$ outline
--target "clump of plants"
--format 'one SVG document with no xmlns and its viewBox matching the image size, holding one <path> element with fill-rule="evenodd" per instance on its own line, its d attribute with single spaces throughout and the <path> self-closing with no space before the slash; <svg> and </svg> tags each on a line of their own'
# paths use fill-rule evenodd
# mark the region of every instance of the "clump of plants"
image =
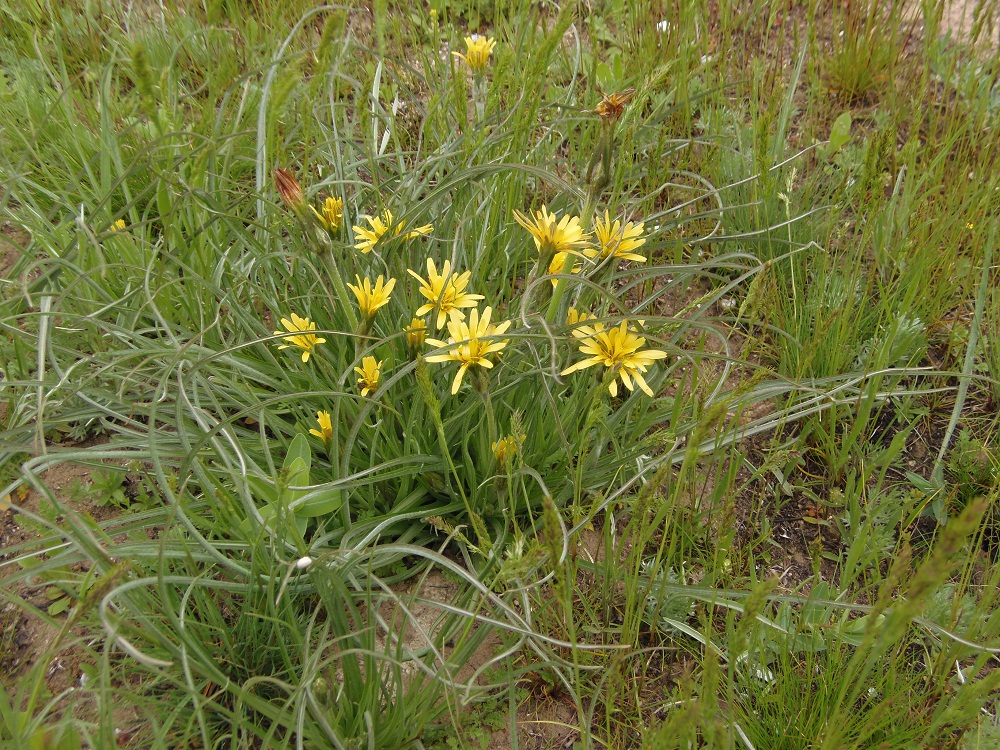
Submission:
<svg viewBox="0 0 1000 750">
<path fill-rule="evenodd" d="M 661 428 L 671 420 L 666 400 L 655 399 L 678 360 L 663 348 L 673 323 L 656 313 L 657 294 L 643 295 L 635 279 L 641 270 L 648 289 L 657 272 L 642 252 L 649 241 L 645 223 L 629 219 L 620 205 L 597 208 L 614 167 L 615 131 L 632 91 L 604 97 L 595 110 L 602 131 L 582 187 L 555 201 L 559 207 L 516 210 L 489 230 L 511 233 L 513 245 L 531 248 L 505 278 L 489 272 L 489 248 L 477 253 L 457 247 L 455 224 L 438 220 L 432 199 L 403 206 L 396 197 L 362 192 L 357 203 L 384 207 L 358 217 L 348 234 L 343 200 L 335 194 L 310 199 L 294 175 L 282 168 L 274 171 L 275 188 L 296 220 L 299 252 L 322 263 L 323 302 L 274 310 L 279 366 L 288 402 L 281 415 L 282 448 L 270 440 L 280 471 L 249 470 L 245 487 L 237 488 L 249 523 L 273 531 L 282 522 L 301 552 L 390 538 L 427 541 L 432 530 L 452 535 L 493 563 L 537 532 L 543 502 L 551 502 L 578 521 L 593 516 L 605 496 L 636 480 L 632 467 L 642 455 L 664 455 Z M 477 100 L 493 40 L 468 38 L 465 60 L 475 75 Z M 274 428 L 276 415 L 260 414 L 260 422 Z M 253 456 L 253 466 L 263 467 L 268 457 Z M 646 462 L 646 472 L 656 470 L 656 459 Z"/>
</svg>

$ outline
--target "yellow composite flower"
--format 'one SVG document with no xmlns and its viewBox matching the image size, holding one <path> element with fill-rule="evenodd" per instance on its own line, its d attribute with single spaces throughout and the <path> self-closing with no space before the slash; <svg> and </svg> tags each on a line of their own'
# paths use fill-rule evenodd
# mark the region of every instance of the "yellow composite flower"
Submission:
<svg viewBox="0 0 1000 750">
<path fill-rule="evenodd" d="M 423 318 L 419 317 L 414 317 L 409 325 L 405 330 L 405 335 L 408 348 L 414 354 L 422 348 L 426 339 L 427 331 L 426 324 Z"/>
<path fill-rule="evenodd" d="M 377 310 L 388 303 L 395 284 L 396 279 L 389 279 L 387 283 L 383 284 L 383 276 L 379 274 L 373 289 L 369 278 L 362 279 L 356 274 L 357 286 L 348 283 L 347 286 L 357 298 L 362 315 L 367 319 L 373 318 Z"/>
<path fill-rule="evenodd" d="M 564 264 L 569 254 L 566 252 L 559 252 L 554 255 L 548 269 L 548 274 L 553 275 L 563 273 Z M 576 274 L 580 273 L 580 266 L 574 260 L 569 270 L 570 273 Z M 559 278 L 552 278 L 551 282 L 554 288 L 558 284 Z"/>
<path fill-rule="evenodd" d="M 324 200 L 321 213 L 311 206 L 309 206 L 322 225 L 331 233 L 336 231 L 341 225 L 343 218 L 343 199 L 332 197 L 328 197 Z"/>
<path fill-rule="evenodd" d="M 123 218 L 120 218 L 112 223 L 110 228 L 112 232 L 119 232 L 123 231 L 127 228 L 127 224 Z"/>
<path fill-rule="evenodd" d="M 354 371 L 359 375 L 357 385 L 360 390 L 362 398 L 377 389 L 380 376 L 380 369 L 383 363 L 382 361 L 376 361 L 375 357 L 371 356 L 367 356 L 363 358 L 361 367 L 354 367 Z"/>
<path fill-rule="evenodd" d="M 580 217 L 565 215 L 559 220 L 556 214 L 547 212 L 547 207 L 543 206 L 532 218 L 514 209 L 514 216 L 517 222 L 530 232 L 540 253 L 547 251 L 559 253 L 584 249 L 589 246 L 589 237 L 580 225 Z"/>
<path fill-rule="evenodd" d="M 394 237 L 401 234 L 405 226 L 405 219 L 394 224 L 394 217 L 391 211 L 387 209 L 375 217 L 365 217 L 370 227 L 353 226 L 354 233 L 363 239 L 354 247 L 364 253 L 371 253 L 379 241 L 387 235 Z M 427 224 L 416 228 L 405 235 L 405 239 L 411 239 L 421 235 L 429 234 L 433 229 L 433 225 Z"/>
<path fill-rule="evenodd" d="M 478 34 L 474 34 L 464 39 L 466 46 L 466 54 L 462 54 L 458 52 L 452 52 L 453 55 L 464 60 L 472 71 L 477 73 L 481 72 L 487 67 L 489 60 L 491 54 L 496 45 L 496 40 Z"/>
<path fill-rule="evenodd" d="M 332 440 L 333 434 L 331 416 L 329 412 L 321 410 L 317 412 L 317 422 L 320 429 L 310 429 L 309 433 L 324 440 L 324 442 L 328 442 Z"/>
<path fill-rule="evenodd" d="M 569 326 L 574 326 L 587 320 L 595 318 L 594 316 L 586 312 L 577 311 L 574 307 L 570 307 L 567 313 L 566 324 Z M 576 335 L 575 329 L 573 334 Z"/>
<path fill-rule="evenodd" d="M 659 350 L 639 351 L 646 344 L 645 339 L 628 329 L 628 322 L 623 320 L 621 324 L 608 330 L 599 322 L 592 328 L 586 325 L 576 330 L 581 332 L 580 351 L 589 357 L 572 365 L 560 373 L 564 375 L 596 365 L 603 365 L 614 373 L 614 378 L 609 385 L 609 390 L 612 396 L 617 396 L 617 377 L 620 377 L 623 383 L 629 391 L 634 391 L 633 380 L 649 397 L 654 395 L 642 375 L 655 360 L 667 357 L 667 353 Z"/>
<path fill-rule="evenodd" d="M 594 225 L 594 231 L 601 250 L 590 248 L 583 251 L 589 258 L 603 260 L 611 256 L 624 260 L 631 260 L 639 262 L 645 262 L 647 258 L 632 251 L 642 246 L 646 242 L 646 238 L 642 236 L 644 229 L 644 223 L 626 222 L 623 227 L 621 220 L 616 219 L 612 222 L 606 209 L 603 220 L 598 216 Z"/>
<path fill-rule="evenodd" d="M 468 270 L 461 274 L 452 273 L 450 261 L 445 259 L 440 275 L 438 274 L 434 261 L 428 257 L 427 262 L 428 276 L 426 280 L 409 268 L 407 272 L 422 284 L 418 292 L 429 301 L 415 311 L 415 316 L 423 316 L 437 309 L 435 330 L 441 328 L 451 312 L 456 312 L 461 320 L 465 317 L 459 308 L 471 308 L 476 306 L 480 300 L 485 298 L 481 295 L 465 293 L 472 272 Z"/>
<path fill-rule="evenodd" d="M 509 435 L 491 444 L 491 448 L 493 451 L 498 468 L 503 468 L 509 459 L 518 453 L 523 442 L 526 438 L 526 434 L 522 433 L 519 435 Z"/>
<path fill-rule="evenodd" d="M 280 321 L 287 331 L 274 331 L 274 335 L 283 335 L 287 332 L 295 335 L 285 335 L 283 340 L 288 343 L 280 345 L 279 349 L 295 347 L 302 349 L 302 363 L 306 363 L 317 345 L 325 343 L 326 339 L 318 337 L 315 333 L 316 323 L 292 313 L 289 319 L 284 317 Z"/>
<path fill-rule="evenodd" d="M 425 358 L 430 362 L 456 361 L 462 363 L 453 382 L 451 393 L 456 394 L 460 387 L 463 376 L 470 366 L 476 365 L 489 369 L 495 365 L 490 357 L 498 353 L 508 344 L 509 340 L 496 340 L 494 337 L 504 334 L 512 324 L 508 320 L 496 325 L 491 325 L 492 307 L 485 307 L 481 318 L 477 309 L 471 311 L 468 323 L 464 322 L 464 315 L 458 310 L 452 310 L 448 326 L 450 336 L 447 342 L 428 338 L 426 343 L 439 348 L 450 347 L 449 351 L 442 354 L 432 355 Z"/>
</svg>

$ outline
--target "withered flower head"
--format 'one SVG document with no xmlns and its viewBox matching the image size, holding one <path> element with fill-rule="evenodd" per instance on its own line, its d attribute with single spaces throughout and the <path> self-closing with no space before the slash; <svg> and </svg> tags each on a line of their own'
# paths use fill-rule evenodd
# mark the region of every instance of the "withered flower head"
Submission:
<svg viewBox="0 0 1000 750">
<path fill-rule="evenodd" d="M 601 92 L 602 100 L 593 111 L 601 117 L 603 121 L 613 124 L 617 122 L 623 114 L 625 105 L 631 100 L 635 92 L 635 88 L 629 88 L 622 91 L 613 93 L 609 95 Z"/>
</svg>

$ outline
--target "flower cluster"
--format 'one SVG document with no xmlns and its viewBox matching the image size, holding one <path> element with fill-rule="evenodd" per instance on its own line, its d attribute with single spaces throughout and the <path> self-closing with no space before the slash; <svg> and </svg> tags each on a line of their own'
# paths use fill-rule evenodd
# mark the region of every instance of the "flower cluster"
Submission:
<svg viewBox="0 0 1000 750">
<path fill-rule="evenodd" d="M 457 395 L 468 372 L 475 371 L 471 385 L 485 396 L 490 385 L 486 373 L 493 370 L 509 345 L 510 320 L 494 321 L 494 306 L 478 307 L 487 298 L 470 290 L 472 271 L 453 268 L 451 260 L 426 259 L 426 275 L 408 268 L 406 274 L 416 280 L 420 303 L 401 332 L 409 358 L 419 359 L 426 344 L 438 349 L 426 355 L 426 362 L 459 365 L 451 381 L 450 393 Z M 532 214 L 514 212 L 515 221 L 528 231 L 538 253 L 535 274 L 583 273 L 588 263 L 593 270 L 621 261 L 645 262 L 646 258 L 637 252 L 646 242 L 644 223 L 612 217 L 608 210 L 594 220 L 591 234 L 580 216 L 554 213 L 543 206 Z M 563 376 L 596 366 L 605 367 L 604 383 L 613 398 L 619 394 L 618 380 L 633 394 L 637 387 L 651 397 L 655 394 L 645 378 L 652 364 L 668 356 L 664 351 L 647 348 L 640 320 L 637 327 L 623 319 L 610 327 L 590 313 L 570 306 L 566 322 L 583 358 L 560 371 Z M 359 351 L 371 337 L 377 313 L 390 303 L 398 280 L 379 273 L 375 281 L 356 273 L 353 285 L 343 281 L 333 259 L 328 266 L 341 304 L 353 294 L 361 320 L 349 315 Z M 290 173 L 280 170 L 274 173 L 280 196 L 301 218 L 327 231 L 327 249 L 336 248 L 337 236 L 344 223 L 343 199 L 328 196 L 316 208 L 308 203 L 301 188 Z M 387 208 L 377 215 L 365 217 L 366 225 L 353 227 L 357 242 L 353 249 L 370 254 L 391 238 L 413 239 L 432 232 L 432 224 L 410 228 Z M 305 364 L 327 339 L 316 334 L 317 322 L 293 313 L 280 321 L 284 330 L 273 332 L 283 340 L 278 349 L 293 348 Z M 378 392 L 386 360 L 357 351 L 361 362 L 353 367 L 357 391 L 363 399 Z M 525 436 L 515 433 L 491 442 L 496 467 L 503 470 L 520 451 Z M 327 411 L 316 411 L 316 427 L 308 431 L 330 447 L 336 432 L 335 418 Z M 470 66 L 485 65 L 494 43 L 469 38 L 466 60 Z M 558 307 L 559 292 L 553 299 L 549 315 Z M 428 337 L 445 328 L 447 336 Z M 591 283 L 600 278 L 588 271 Z"/>
</svg>

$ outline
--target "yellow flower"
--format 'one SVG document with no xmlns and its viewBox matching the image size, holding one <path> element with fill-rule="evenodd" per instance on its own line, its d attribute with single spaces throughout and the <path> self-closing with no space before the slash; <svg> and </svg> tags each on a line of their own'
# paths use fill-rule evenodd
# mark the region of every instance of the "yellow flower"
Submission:
<svg viewBox="0 0 1000 750">
<path fill-rule="evenodd" d="M 565 215 L 557 222 L 557 215 L 548 213 L 544 205 L 536 214 L 534 219 L 514 209 L 514 214 L 516 221 L 530 232 L 540 253 L 546 250 L 557 253 L 571 251 L 589 247 L 589 238 L 580 225 L 580 217 Z"/>
<path fill-rule="evenodd" d="M 125 230 L 127 226 L 125 220 L 121 218 L 111 224 L 110 228 L 112 232 L 120 232 Z"/>
<path fill-rule="evenodd" d="M 331 417 L 330 413 L 326 411 L 317 411 L 317 422 L 320 429 L 309 429 L 310 434 L 320 438 L 325 442 L 331 442 L 333 435 Z"/>
<path fill-rule="evenodd" d="M 409 326 L 405 331 L 405 335 L 408 348 L 411 354 L 415 356 L 423 346 L 426 339 L 427 330 L 425 320 L 419 317 L 414 317 Z"/>
<path fill-rule="evenodd" d="M 497 340 L 488 338 L 501 335 L 507 331 L 510 326 L 510 321 L 505 321 L 495 326 L 490 324 L 492 308 L 486 307 L 481 318 L 477 309 L 471 312 L 468 325 L 464 321 L 464 316 L 459 310 L 452 310 L 447 329 L 451 335 L 447 342 L 428 338 L 426 342 L 436 347 L 452 347 L 447 353 L 427 356 L 427 361 L 434 362 L 456 361 L 462 363 L 454 380 L 451 393 L 457 394 L 466 370 L 474 364 L 489 369 L 494 366 L 490 356 L 498 353 L 508 344 L 510 340 Z"/>
<path fill-rule="evenodd" d="M 611 256 L 625 260 L 632 260 L 640 262 L 647 261 L 644 256 L 631 252 L 645 244 L 646 240 L 642 235 L 644 228 L 644 223 L 627 222 L 624 226 L 617 218 L 612 224 L 608 210 L 606 211 L 603 220 L 599 217 L 595 220 L 594 231 L 600 246 L 600 251 L 592 248 L 584 251 L 587 256 L 593 259 L 598 257 L 603 260 Z"/>
<path fill-rule="evenodd" d="M 554 255 L 548 269 L 548 274 L 552 275 L 563 273 L 564 264 L 568 256 L 568 252 L 559 252 Z M 570 267 L 569 272 L 575 274 L 580 272 L 580 266 L 574 261 Z M 552 278 L 551 282 L 554 288 L 558 284 L 559 278 Z"/>
<path fill-rule="evenodd" d="M 419 317 L 438 309 L 435 329 L 441 328 L 450 313 L 454 312 L 458 314 L 459 319 L 464 319 L 464 314 L 458 308 L 473 308 L 485 297 L 481 295 L 464 293 L 472 273 L 468 270 L 461 274 L 451 272 L 451 263 L 447 259 L 443 265 L 441 275 L 438 274 L 433 259 L 427 258 L 428 277 L 426 281 L 412 270 L 408 269 L 408 273 L 418 280 L 421 285 L 419 291 L 429 302 L 417 309 L 415 314 Z"/>
<path fill-rule="evenodd" d="M 383 362 L 377 362 L 373 356 L 367 356 L 363 358 L 361 367 L 354 367 L 354 371 L 360 376 L 357 381 L 357 385 L 361 392 L 361 396 L 364 397 L 369 393 L 377 389 L 380 376 L 380 372 Z"/>
<path fill-rule="evenodd" d="M 321 212 L 310 206 L 314 214 L 327 231 L 334 233 L 340 226 L 343 219 L 343 203 L 342 199 L 331 197 L 327 197 L 324 201 Z"/>
<path fill-rule="evenodd" d="M 464 55 L 458 52 L 452 52 L 453 55 L 464 60 L 472 71 L 476 73 L 480 73 L 487 67 L 491 53 L 496 45 L 496 40 L 477 34 L 465 38 L 466 52 Z"/>
<path fill-rule="evenodd" d="M 522 433 L 519 435 L 510 435 L 490 444 L 493 451 L 498 468 L 503 468 L 508 460 L 519 452 L 521 446 L 526 438 L 526 434 Z"/>
<path fill-rule="evenodd" d="M 645 343 L 645 339 L 628 330 L 627 321 L 622 321 L 621 325 L 605 331 L 603 324 L 598 323 L 592 328 L 586 326 L 576 329 L 574 336 L 580 331 L 580 352 L 589 356 L 562 371 L 561 376 L 596 365 L 603 365 L 612 370 L 615 378 L 620 377 L 627 389 L 634 392 L 633 379 L 648 396 L 655 395 L 642 376 L 653 361 L 667 357 L 667 353 L 659 350 L 638 351 Z M 617 396 L 617 380 L 613 378 L 608 388 L 612 396 Z"/>
<path fill-rule="evenodd" d="M 567 314 L 566 323 L 569 326 L 574 326 L 578 324 L 595 317 L 586 312 L 579 312 L 574 307 L 570 307 Z"/>
<path fill-rule="evenodd" d="M 371 319 L 377 310 L 388 303 L 395 284 L 395 279 L 391 279 L 383 285 L 383 275 L 378 275 L 374 289 L 372 289 L 370 279 L 366 278 L 363 280 L 356 274 L 357 286 L 347 284 L 348 288 L 352 291 L 357 298 L 362 315 L 367 319 Z"/>
<path fill-rule="evenodd" d="M 354 247 L 364 253 L 371 253 L 378 242 L 387 234 L 392 237 L 400 235 L 405 225 L 405 221 L 400 221 L 394 225 L 394 217 L 390 210 L 386 209 L 377 217 L 365 217 L 370 226 L 370 229 L 358 226 L 353 226 L 354 232 L 364 239 Z M 417 228 L 407 233 L 404 238 L 409 239 L 430 233 L 434 227 L 429 224 Z"/>
<path fill-rule="evenodd" d="M 289 343 L 278 346 L 279 349 L 297 347 L 303 350 L 301 357 L 303 363 L 307 362 L 314 348 L 318 345 L 327 341 L 310 332 L 316 330 L 316 324 L 307 318 L 302 318 L 292 312 L 291 320 L 282 317 L 281 322 L 287 332 L 296 335 L 284 336 L 283 340 Z M 283 335 L 286 331 L 275 331 L 274 335 Z"/>
</svg>

